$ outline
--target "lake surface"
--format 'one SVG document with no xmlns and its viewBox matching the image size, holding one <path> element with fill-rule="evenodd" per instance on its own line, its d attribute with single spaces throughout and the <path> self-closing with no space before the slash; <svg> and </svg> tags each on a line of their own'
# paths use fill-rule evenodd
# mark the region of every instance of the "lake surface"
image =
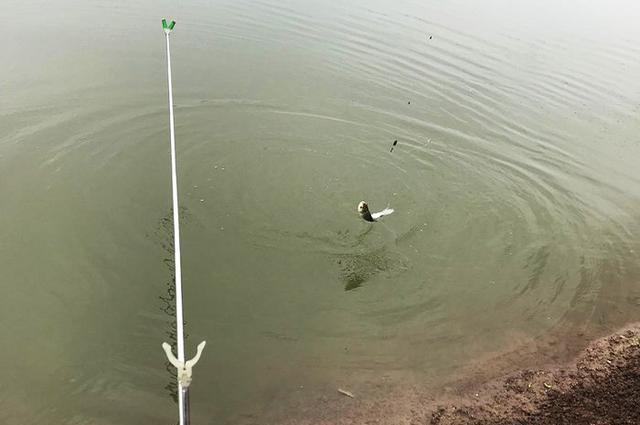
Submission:
<svg viewBox="0 0 640 425">
<path fill-rule="evenodd" d="M 261 418 L 278 417 L 292 399 L 303 404 L 324 395 L 332 399 L 338 386 L 363 394 L 376 385 L 415 385 L 433 391 L 471 360 L 558 329 L 609 328 L 640 317 L 640 6 L 637 2 L 385 1 L 328 2 L 311 0 L 22 2 L 4 1 L 0 110 L 0 335 L 3 378 L 0 387 L 0 421 L 4 424 L 173 424 L 178 414 L 161 344 L 172 339 L 169 146 L 164 38 L 159 19 L 175 18 L 172 51 L 182 226 L 184 294 L 188 357 L 203 338 L 209 343 L 196 369 L 191 393 L 194 424 L 264 423 Z M 390 204 L 397 212 L 372 226 L 358 218 L 355 206 L 364 198 L 376 212 Z"/>
</svg>

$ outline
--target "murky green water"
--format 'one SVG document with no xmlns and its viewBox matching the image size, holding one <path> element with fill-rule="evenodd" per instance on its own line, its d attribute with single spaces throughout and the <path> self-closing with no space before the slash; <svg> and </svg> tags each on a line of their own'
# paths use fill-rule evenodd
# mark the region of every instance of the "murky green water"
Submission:
<svg viewBox="0 0 640 425">
<path fill-rule="evenodd" d="M 434 388 L 470 359 L 505 346 L 516 336 L 536 336 L 568 324 L 608 326 L 640 318 L 640 242 L 640 9 L 635 2 L 538 2 L 306 1 L 20 2 L 5 1 L 0 79 L 0 286 L 0 359 L 4 370 L 0 393 L 0 422 L 7 424 L 172 424 L 176 415 L 160 343 L 171 338 L 168 253 L 170 194 L 164 41 L 159 21 L 164 15 L 178 20 L 172 43 L 183 228 L 184 286 L 189 353 L 202 338 L 209 341 L 192 386 L 193 423 L 261 423 L 292 400 L 310 400 L 343 386 L 362 391 L 381 382 L 416 384 Z M 354 209 L 363 198 L 376 210 L 391 205 L 397 212 L 372 226 L 360 220 Z"/>
</svg>

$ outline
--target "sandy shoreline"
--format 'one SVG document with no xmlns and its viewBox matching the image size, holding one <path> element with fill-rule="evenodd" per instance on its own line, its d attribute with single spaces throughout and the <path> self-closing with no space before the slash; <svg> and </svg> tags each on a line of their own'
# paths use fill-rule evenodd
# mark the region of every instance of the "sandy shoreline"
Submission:
<svg viewBox="0 0 640 425">
<path fill-rule="evenodd" d="M 544 347 L 525 346 L 504 355 L 481 361 L 463 372 L 464 377 L 452 382 L 439 394 L 426 394 L 418 388 L 404 388 L 376 394 L 357 394 L 354 399 L 338 395 L 325 397 L 308 406 L 292 411 L 287 421 L 278 421 L 273 423 L 305 425 L 392 425 L 531 425 L 564 424 L 570 425 L 640 424 L 640 322 L 624 327 L 608 335 L 577 346 L 565 338 L 561 341 L 547 340 Z M 524 356 L 523 363 L 537 365 L 506 374 L 500 372 L 502 363 L 513 363 L 513 356 Z M 575 337 L 584 341 L 584 334 Z"/>
<path fill-rule="evenodd" d="M 570 424 L 574 425 L 633 424 L 640 424 L 640 323 L 623 328 L 609 336 L 593 341 L 572 361 L 564 365 L 537 369 L 524 369 L 480 386 L 475 392 L 446 403 L 436 403 L 428 414 L 416 423 L 438 425 L 463 425 L 470 424 L 495 425 L 518 424 L 525 425 Z"/>
</svg>

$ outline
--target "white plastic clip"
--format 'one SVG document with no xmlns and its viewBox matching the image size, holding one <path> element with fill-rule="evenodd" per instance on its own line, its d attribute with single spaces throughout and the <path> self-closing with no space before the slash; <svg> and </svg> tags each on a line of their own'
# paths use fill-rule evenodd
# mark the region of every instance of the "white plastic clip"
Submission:
<svg viewBox="0 0 640 425">
<path fill-rule="evenodd" d="M 171 347 L 168 343 L 164 342 L 162 346 L 170 363 L 177 369 L 177 379 L 179 383 L 183 388 L 187 388 L 190 384 L 192 379 L 192 368 L 197 363 L 206 344 L 206 341 L 202 341 L 197 347 L 197 353 L 192 359 L 185 362 L 179 361 L 172 353 Z"/>
</svg>

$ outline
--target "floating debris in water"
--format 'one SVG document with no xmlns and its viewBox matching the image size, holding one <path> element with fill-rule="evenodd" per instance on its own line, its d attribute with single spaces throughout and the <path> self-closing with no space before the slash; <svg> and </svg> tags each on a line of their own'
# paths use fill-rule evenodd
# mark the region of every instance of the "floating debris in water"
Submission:
<svg viewBox="0 0 640 425">
<path fill-rule="evenodd" d="M 398 141 L 396 140 L 395 139 L 390 150 L 390 153 L 393 152 L 395 146 L 397 145 Z"/>
<path fill-rule="evenodd" d="M 354 398 L 354 394 L 348 391 L 338 388 L 337 390 L 339 393 L 351 398 Z"/>
<path fill-rule="evenodd" d="M 432 36 L 429 36 L 430 41 L 432 38 Z"/>
<path fill-rule="evenodd" d="M 409 100 L 408 102 L 409 106 L 411 103 Z"/>
</svg>

